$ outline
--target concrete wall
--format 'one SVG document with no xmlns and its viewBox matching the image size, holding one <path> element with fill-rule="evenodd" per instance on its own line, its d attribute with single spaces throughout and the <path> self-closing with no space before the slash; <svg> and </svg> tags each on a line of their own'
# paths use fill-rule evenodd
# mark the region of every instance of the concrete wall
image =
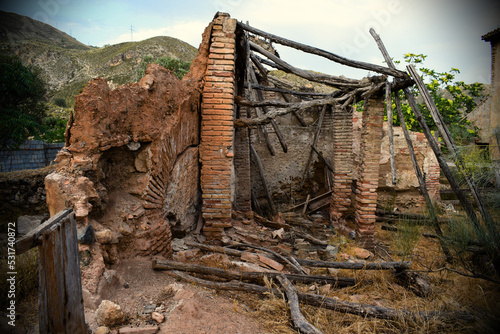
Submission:
<svg viewBox="0 0 500 334">
<path fill-rule="evenodd" d="M 51 164 L 55 158 L 58 152 L 64 145 L 64 143 L 48 143 L 38 140 L 26 140 L 18 149 L 12 150 L 6 150 L 0 151 L 0 172 L 10 172 L 29 169 L 36 169 L 45 167 Z"/>
</svg>

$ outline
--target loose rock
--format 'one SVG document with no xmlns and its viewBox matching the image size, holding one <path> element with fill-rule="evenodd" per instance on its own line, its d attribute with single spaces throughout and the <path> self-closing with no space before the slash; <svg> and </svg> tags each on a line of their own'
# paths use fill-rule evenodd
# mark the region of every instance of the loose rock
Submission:
<svg viewBox="0 0 500 334">
<path fill-rule="evenodd" d="M 152 319 L 159 323 L 162 323 L 163 322 L 165 318 L 164 317 L 161 313 L 157 312 L 153 312 L 151 315 Z"/>
<path fill-rule="evenodd" d="M 99 306 L 96 312 L 96 319 L 98 324 L 102 326 L 106 326 L 110 327 L 118 325 L 123 323 L 125 319 L 125 315 L 120 306 L 108 300 L 103 300 Z"/>
</svg>

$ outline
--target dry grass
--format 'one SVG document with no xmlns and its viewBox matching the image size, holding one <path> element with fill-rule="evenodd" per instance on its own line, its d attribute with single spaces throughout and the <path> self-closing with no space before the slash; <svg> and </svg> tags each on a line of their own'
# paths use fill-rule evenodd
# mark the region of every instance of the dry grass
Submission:
<svg viewBox="0 0 500 334">
<path fill-rule="evenodd" d="M 442 311 L 452 314 L 456 312 L 465 312 L 474 316 L 475 321 L 469 322 L 452 316 L 448 319 L 410 319 L 386 320 L 357 316 L 305 305 L 301 305 L 302 311 L 309 322 L 326 334 L 351 333 L 496 333 L 500 322 L 500 286 L 483 280 L 461 276 L 448 271 L 424 272 L 429 268 L 440 268 L 444 263 L 444 258 L 437 240 L 420 237 L 409 257 L 413 262 L 412 269 L 420 272 L 431 284 L 433 291 L 429 297 L 423 298 L 417 296 L 406 288 L 396 283 L 393 273 L 389 271 L 371 271 L 339 270 L 338 276 L 354 277 L 361 282 L 355 286 L 339 289 L 331 289 L 327 296 L 345 301 L 369 304 L 417 312 Z M 265 297 L 244 293 L 232 293 L 231 297 L 248 306 L 252 315 L 260 320 L 270 333 L 299 333 L 293 329 L 286 299 L 281 295 L 269 295 Z M 394 249 L 394 233 L 377 229 L 377 239 L 388 251 L 376 256 L 376 261 L 402 260 Z M 351 253 L 354 243 L 344 239 L 331 240 L 339 246 L 339 253 Z M 309 292 L 310 285 L 295 284 L 302 292 Z M 314 269 L 313 274 L 326 274 L 325 269 Z"/>
</svg>

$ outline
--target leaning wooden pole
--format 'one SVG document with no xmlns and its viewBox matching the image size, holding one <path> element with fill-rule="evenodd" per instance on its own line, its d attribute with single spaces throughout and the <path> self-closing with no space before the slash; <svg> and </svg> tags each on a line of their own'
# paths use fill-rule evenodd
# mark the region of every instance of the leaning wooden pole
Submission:
<svg viewBox="0 0 500 334">
<path fill-rule="evenodd" d="M 452 261 L 452 257 L 450 252 L 448 248 L 444 242 L 443 235 L 435 209 L 433 204 L 428 193 L 426 185 L 423 176 L 422 172 L 418 164 L 414 150 L 412 141 L 405 123 L 404 116 L 401 107 L 401 103 L 399 97 L 398 92 L 396 92 L 395 97 L 395 101 L 397 113 L 400 120 L 401 127 L 403 131 L 407 144 L 412 162 L 419 184 L 419 188 L 421 193 L 424 198 L 429 212 L 430 218 L 435 230 L 436 234 L 439 236 L 440 244 L 447 261 L 450 262 Z"/>
<path fill-rule="evenodd" d="M 477 232 L 481 228 L 481 224 L 477 217 L 473 208 L 462 191 L 458 183 L 452 173 L 440 149 L 422 115 L 420 111 L 413 95 L 407 87 L 402 89 L 414 113 L 417 121 L 422 129 L 425 136 L 438 161 L 438 162 L 443 173 L 446 177 L 472 223 Z M 394 64 L 378 34 L 371 28 L 370 32 L 374 38 L 386 61 L 390 67 L 395 68 Z"/>
<path fill-rule="evenodd" d="M 258 127 L 262 134 L 266 143 L 266 145 L 272 157 L 275 155 L 275 151 L 274 147 L 271 142 L 265 124 L 259 124 Z M 253 99 L 254 91 L 250 88 L 251 82 L 251 75 L 250 75 L 252 68 L 250 63 L 247 64 L 246 73 L 246 78 L 249 87 L 245 90 L 245 95 L 249 96 L 252 101 Z M 258 118 L 260 118 L 263 116 L 258 107 L 254 107 L 255 112 Z"/>
<path fill-rule="evenodd" d="M 495 233 L 491 236 L 495 236 L 498 234 L 489 210 L 482 197 L 475 183 L 467 172 L 463 159 L 451 135 L 427 89 L 427 88 L 413 65 L 409 65 L 407 68 L 415 82 L 434 121 L 448 149 L 455 158 L 460 170 L 470 189 L 474 199 L 490 233 Z"/>
<path fill-rule="evenodd" d="M 261 177 L 261 179 L 263 183 L 263 187 L 265 192 L 266 198 L 269 204 L 272 214 L 274 215 L 277 213 L 276 208 L 273 201 L 267 185 L 267 182 L 265 178 L 264 170 L 261 159 L 260 158 L 258 154 L 252 144 L 250 142 L 250 147 L 251 155 L 253 158 L 258 168 L 258 171 Z"/>
<path fill-rule="evenodd" d="M 423 175 L 415 155 L 412 141 L 407 128 L 402 110 L 398 92 L 396 91 L 395 98 L 396 109 L 407 144 L 413 165 L 419 184 L 419 188 L 421 193 L 424 198 L 430 217 L 436 233 L 440 237 L 440 241 L 443 252 L 448 262 L 452 262 L 452 256 L 442 237 L 443 235 L 434 206 L 428 192 Z M 370 32 L 376 41 L 386 62 L 391 68 L 395 68 L 395 66 L 380 38 L 372 28 Z"/>
<path fill-rule="evenodd" d="M 316 130 L 314 135 L 313 142 L 311 145 L 311 150 L 307 161 L 305 167 L 302 177 L 302 180 L 299 189 L 302 189 L 304 185 L 306 177 L 310 167 L 314 153 L 313 147 L 316 145 L 321 129 L 324 116 L 326 112 L 327 105 L 325 104 L 322 109 L 318 122 Z"/>
<path fill-rule="evenodd" d="M 284 153 L 287 153 L 288 149 L 288 148 L 282 133 L 280 129 L 274 119 L 272 121 L 271 119 L 271 124 L 279 141 L 281 146 Z M 249 66 L 248 71 L 249 69 L 249 75 L 251 84 L 258 84 L 257 78 L 255 72 L 252 67 L 253 66 Z M 261 102 L 265 100 L 264 96 L 261 90 L 260 89 L 256 89 L 257 95 L 257 101 Z M 267 107 L 263 105 L 262 110 L 264 114 L 268 113 Z"/>
<path fill-rule="evenodd" d="M 388 131 L 390 158 L 391 173 L 392 179 L 392 185 L 396 185 L 397 181 L 395 161 L 394 143 L 393 122 L 392 98 L 391 86 L 388 80 L 385 87 L 386 103 L 388 130 Z"/>
</svg>

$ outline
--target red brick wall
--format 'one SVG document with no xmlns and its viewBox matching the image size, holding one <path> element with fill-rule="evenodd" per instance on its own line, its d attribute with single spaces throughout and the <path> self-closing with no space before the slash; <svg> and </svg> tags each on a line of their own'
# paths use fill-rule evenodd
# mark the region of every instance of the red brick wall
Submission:
<svg viewBox="0 0 500 334">
<path fill-rule="evenodd" d="M 353 116 L 352 112 L 348 112 L 344 109 L 337 108 L 333 112 L 333 127 L 334 131 L 333 136 L 333 164 L 334 168 L 333 179 L 333 188 L 332 201 L 330 209 L 330 215 L 333 223 L 336 224 L 346 210 L 347 211 L 351 203 L 350 199 L 351 193 L 353 162 L 352 148 L 353 142 Z"/>
<path fill-rule="evenodd" d="M 363 125 L 361 135 L 361 141 L 359 175 L 355 191 L 356 197 L 355 209 L 356 229 L 358 239 L 366 248 L 371 249 L 374 247 L 374 229 L 376 218 L 375 214 L 377 203 L 377 191 L 379 175 L 379 165 L 381 146 L 383 118 L 384 116 L 384 101 L 383 96 L 372 96 L 365 106 L 363 113 Z"/>
<path fill-rule="evenodd" d="M 235 78 L 234 72 L 235 46 L 235 35 L 236 21 L 230 18 L 228 14 L 219 14 L 213 21 L 208 67 L 205 77 L 205 84 L 202 95 L 200 158 L 201 164 L 201 184 L 203 205 L 202 210 L 202 215 L 205 221 L 203 232 L 208 238 L 219 239 L 223 232 L 223 227 L 230 227 L 232 203 L 232 195 L 234 131 L 233 127 L 234 111 L 234 100 Z"/>
</svg>

